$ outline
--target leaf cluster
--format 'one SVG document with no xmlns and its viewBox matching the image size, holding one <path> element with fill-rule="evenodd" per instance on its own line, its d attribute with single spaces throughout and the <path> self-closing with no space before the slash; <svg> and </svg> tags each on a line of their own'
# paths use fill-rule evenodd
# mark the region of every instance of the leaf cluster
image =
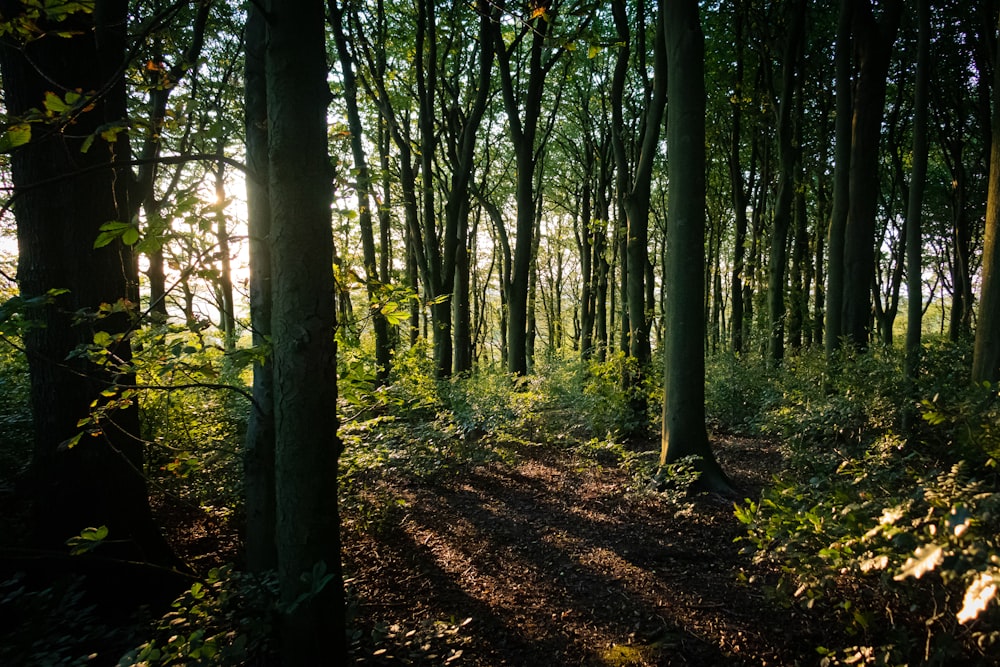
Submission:
<svg viewBox="0 0 1000 667">
<path fill-rule="evenodd" d="M 900 395 L 891 381 L 896 362 L 888 357 L 854 361 L 852 381 L 841 380 L 844 396 L 813 396 L 810 403 L 775 408 L 792 465 L 758 501 L 748 499 L 734 510 L 749 531 L 745 538 L 757 560 L 773 566 L 777 580 L 771 591 L 781 603 L 810 609 L 818 605 L 840 617 L 843 631 L 856 644 L 819 647 L 825 664 L 994 664 L 1000 654 L 995 584 L 1000 577 L 1000 481 L 995 471 L 1000 397 L 995 388 L 966 390 L 964 382 L 923 405 L 924 426 L 903 437 L 894 431 L 895 418 L 888 408 Z M 790 417 L 792 409 L 799 415 L 797 428 Z M 786 397 L 795 393 L 794 387 L 785 387 Z"/>
</svg>

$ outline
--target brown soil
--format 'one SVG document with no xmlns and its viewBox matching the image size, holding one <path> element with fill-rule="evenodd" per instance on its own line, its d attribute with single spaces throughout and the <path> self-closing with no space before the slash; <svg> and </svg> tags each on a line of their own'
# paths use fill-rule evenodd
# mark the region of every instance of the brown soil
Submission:
<svg viewBox="0 0 1000 667">
<path fill-rule="evenodd" d="M 525 447 L 516 464 L 489 463 L 428 482 L 381 478 L 369 480 L 364 491 L 370 510 L 349 509 L 344 512 L 345 562 L 357 631 L 354 653 L 358 664 L 498 665 L 814 665 L 820 661 L 814 648 L 831 640 L 816 613 L 777 604 L 763 583 L 775 578 L 743 550 L 747 543 L 733 540 L 746 533 L 733 514 L 733 500 L 704 495 L 681 505 L 657 494 L 627 492 L 627 475 L 619 468 L 582 460 L 551 448 Z M 784 463 L 776 446 L 757 440 L 725 439 L 714 442 L 718 456 L 742 496 L 754 498 Z"/>
</svg>

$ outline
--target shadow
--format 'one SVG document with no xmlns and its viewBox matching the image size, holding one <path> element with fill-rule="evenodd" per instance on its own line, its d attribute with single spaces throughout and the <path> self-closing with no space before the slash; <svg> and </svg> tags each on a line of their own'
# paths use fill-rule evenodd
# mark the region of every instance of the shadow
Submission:
<svg viewBox="0 0 1000 667">
<path fill-rule="evenodd" d="M 512 469 L 500 464 L 484 465 L 438 483 L 396 489 L 407 502 L 407 513 L 374 538 L 367 557 L 379 559 L 378 580 L 359 583 L 359 599 L 373 601 L 360 615 L 414 626 L 422 619 L 474 619 L 457 633 L 464 636 L 460 665 L 567 664 L 600 665 L 715 665 L 812 663 L 816 658 L 812 649 L 820 642 L 806 619 L 765 599 L 761 590 L 736 582 L 740 571 L 753 566 L 733 540 L 742 533 L 729 501 L 703 500 L 681 511 L 650 496 L 624 494 L 622 474 L 604 469 L 574 467 L 538 451 Z M 362 544 L 353 558 L 367 558 Z"/>
</svg>

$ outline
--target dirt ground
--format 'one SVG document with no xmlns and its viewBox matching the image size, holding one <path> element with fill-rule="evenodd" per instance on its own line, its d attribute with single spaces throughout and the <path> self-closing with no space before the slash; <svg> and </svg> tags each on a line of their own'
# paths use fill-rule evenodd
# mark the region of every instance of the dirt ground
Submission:
<svg viewBox="0 0 1000 667">
<path fill-rule="evenodd" d="M 349 509 L 344 515 L 345 565 L 356 631 L 355 656 L 357 664 L 498 665 L 818 665 L 817 647 L 831 641 L 817 612 L 783 607 L 769 596 L 763 583 L 775 577 L 754 563 L 745 543 L 734 539 L 746 533 L 733 514 L 733 499 L 704 496 L 689 504 L 675 504 L 656 494 L 627 492 L 625 472 L 543 447 L 526 447 L 516 464 L 490 463 L 428 483 L 379 478 L 367 488 L 372 507 L 388 508 L 377 514 Z M 783 463 L 776 446 L 757 440 L 724 439 L 714 441 L 718 457 L 742 497 L 755 498 Z"/>
</svg>

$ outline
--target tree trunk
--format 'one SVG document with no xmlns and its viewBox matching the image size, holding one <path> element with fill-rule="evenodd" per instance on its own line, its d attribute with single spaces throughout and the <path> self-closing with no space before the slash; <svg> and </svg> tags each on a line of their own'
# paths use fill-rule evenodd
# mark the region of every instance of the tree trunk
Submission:
<svg viewBox="0 0 1000 667">
<path fill-rule="evenodd" d="M 220 161 L 214 173 L 214 181 L 216 201 L 216 239 L 219 251 L 220 268 L 218 282 L 220 317 L 220 328 L 223 333 L 224 348 L 228 353 L 235 349 L 237 340 L 235 312 L 229 239 L 228 221 L 225 211 L 225 164 Z M 221 141 L 218 148 L 218 153 L 222 158 L 224 146 Z"/>
<path fill-rule="evenodd" d="M 333 248 L 329 214 L 332 197 L 326 114 L 329 100 L 323 2 L 270 3 L 266 57 L 273 296 L 272 329 L 276 439 L 277 534 L 280 598 L 287 607 L 282 619 L 281 650 L 284 665 L 343 664 L 347 662 L 337 495 L 337 467 L 341 447 L 337 432 L 337 401 Z"/>
<path fill-rule="evenodd" d="M 664 277 L 667 309 L 665 315 L 667 333 L 664 346 L 665 382 L 660 465 L 664 466 L 691 455 L 700 457 L 701 484 L 711 490 L 730 490 L 729 482 L 716 461 L 709 445 L 705 423 L 704 387 L 705 375 L 703 343 L 705 335 L 705 324 L 702 311 L 705 213 L 705 119 L 704 40 L 700 25 L 697 0 L 674 0 L 665 4 L 669 110 L 667 126 L 667 143 L 670 152 L 669 171 L 669 218 L 667 240 L 667 271 Z"/>
<path fill-rule="evenodd" d="M 728 163 L 735 220 L 734 243 L 734 254 L 731 278 L 731 291 L 732 306 L 730 342 L 732 352 L 738 355 L 742 354 L 744 345 L 744 317 L 743 286 L 745 265 L 747 222 L 747 196 L 740 156 L 742 141 L 741 131 L 742 126 L 744 58 L 744 29 L 745 14 L 743 0 L 736 0 L 735 7 L 734 29 L 735 33 L 735 76 L 733 100 L 731 106 L 732 120 L 729 157 Z"/>
<path fill-rule="evenodd" d="M 839 349 L 843 332 L 843 314 L 845 273 L 844 252 L 848 211 L 850 195 L 851 129 L 851 111 L 853 104 L 851 30 L 855 0 L 841 0 L 838 24 L 835 60 L 836 74 L 836 110 L 833 199 L 829 231 L 828 283 L 826 303 L 825 353 L 828 364 L 832 361 L 835 353 Z"/>
<path fill-rule="evenodd" d="M 21 298 L 45 301 L 25 314 L 35 324 L 23 334 L 29 367 L 34 429 L 31 540 L 39 548 L 65 550 L 65 541 L 89 526 L 107 525 L 111 542 L 101 548 L 110 555 L 170 565 L 176 562 L 153 522 L 147 497 L 137 403 L 121 394 L 135 383 L 128 335 L 138 296 L 138 272 L 132 249 L 118 240 L 94 249 L 103 223 L 130 220 L 128 141 L 125 131 L 109 142 L 98 135 L 103 128 L 126 126 L 126 90 L 124 72 L 128 3 L 123 0 L 98 0 L 92 13 L 74 12 L 57 24 L 40 22 L 41 30 L 72 31 L 71 38 L 48 36 L 15 45 L 16 35 L 8 35 L 0 49 L 5 110 L 10 120 L 44 105 L 47 95 L 64 96 L 63 91 L 103 91 L 91 99 L 85 92 L 66 114 L 58 114 L 47 124 L 34 124 L 32 141 L 14 150 L 10 158 L 19 249 L 18 284 Z M 74 350 L 95 344 L 110 351 L 122 364 L 98 365 L 84 357 L 67 358 Z M 18 15 L 22 3 L 1 2 L 0 11 L 8 20 Z M 124 306 L 125 312 L 99 318 L 97 311 L 104 303 Z M 84 437 L 77 422 L 92 415 Z M 93 134 L 95 143 L 83 153 L 83 140 Z M 46 299 L 51 290 L 70 291 Z"/>
<path fill-rule="evenodd" d="M 795 103 L 796 72 L 800 58 L 805 9 L 805 2 L 798 0 L 795 5 L 791 24 L 788 28 L 786 46 L 783 58 L 781 101 L 779 105 L 777 124 L 779 140 L 779 179 L 776 202 L 773 216 L 770 254 L 768 268 L 768 311 L 769 333 L 768 356 L 773 363 L 780 363 L 784 355 L 784 340 L 786 325 L 785 291 L 788 236 L 792 220 L 795 183 L 796 147 L 792 113 Z"/>
<path fill-rule="evenodd" d="M 844 244 L 843 332 L 852 344 L 865 350 L 869 343 L 872 319 L 872 283 L 875 272 L 875 221 L 879 192 L 879 147 L 890 58 L 900 19 L 902 7 L 901 0 L 884 3 L 881 19 L 876 20 L 869 0 L 862 0 L 856 9 L 854 16 L 854 31 L 860 67 L 854 101 L 850 167 L 850 197 Z"/>
<path fill-rule="evenodd" d="M 265 20 L 258 6 L 251 4 L 248 8 L 245 42 L 245 121 L 247 164 L 249 173 L 246 183 L 250 273 L 249 278 L 249 300 L 253 345 L 262 353 L 268 352 L 271 329 L 271 271 L 270 238 L 271 215 L 268 188 L 267 92 L 264 54 L 266 31 Z M 252 572 L 260 572 L 278 567 L 275 539 L 275 515 L 273 368 L 271 360 L 256 359 L 253 368 L 253 405 L 249 416 L 243 456 L 246 525 L 245 530 L 245 553 L 247 568 Z"/>
<path fill-rule="evenodd" d="M 1000 382 L 1000 58 L 994 64 L 992 128 L 986 221 L 981 289 L 972 368 L 972 382 Z"/>
<path fill-rule="evenodd" d="M 532 16 L 527 22 L 529 43 L 529 48 L 525 89 L 519 99 L 516 91 L 511 59 L 498 21 L 492 23 L 493 40 L 511 141 L 515 156 L 516 169 L 515 188 L 516 224 L 510 282 L 507 289 L 507 320 L 508 372 L 521 376 L 528 372 L 528 302 L 529 278 L 532 255 L 536 197 L 534 192 L 538 125 L 541 114 L 545 79 L 551 64 L 543 64 L 543 52 L 546 47 L 551 17 L 546 14 Z"/>
</svg>

